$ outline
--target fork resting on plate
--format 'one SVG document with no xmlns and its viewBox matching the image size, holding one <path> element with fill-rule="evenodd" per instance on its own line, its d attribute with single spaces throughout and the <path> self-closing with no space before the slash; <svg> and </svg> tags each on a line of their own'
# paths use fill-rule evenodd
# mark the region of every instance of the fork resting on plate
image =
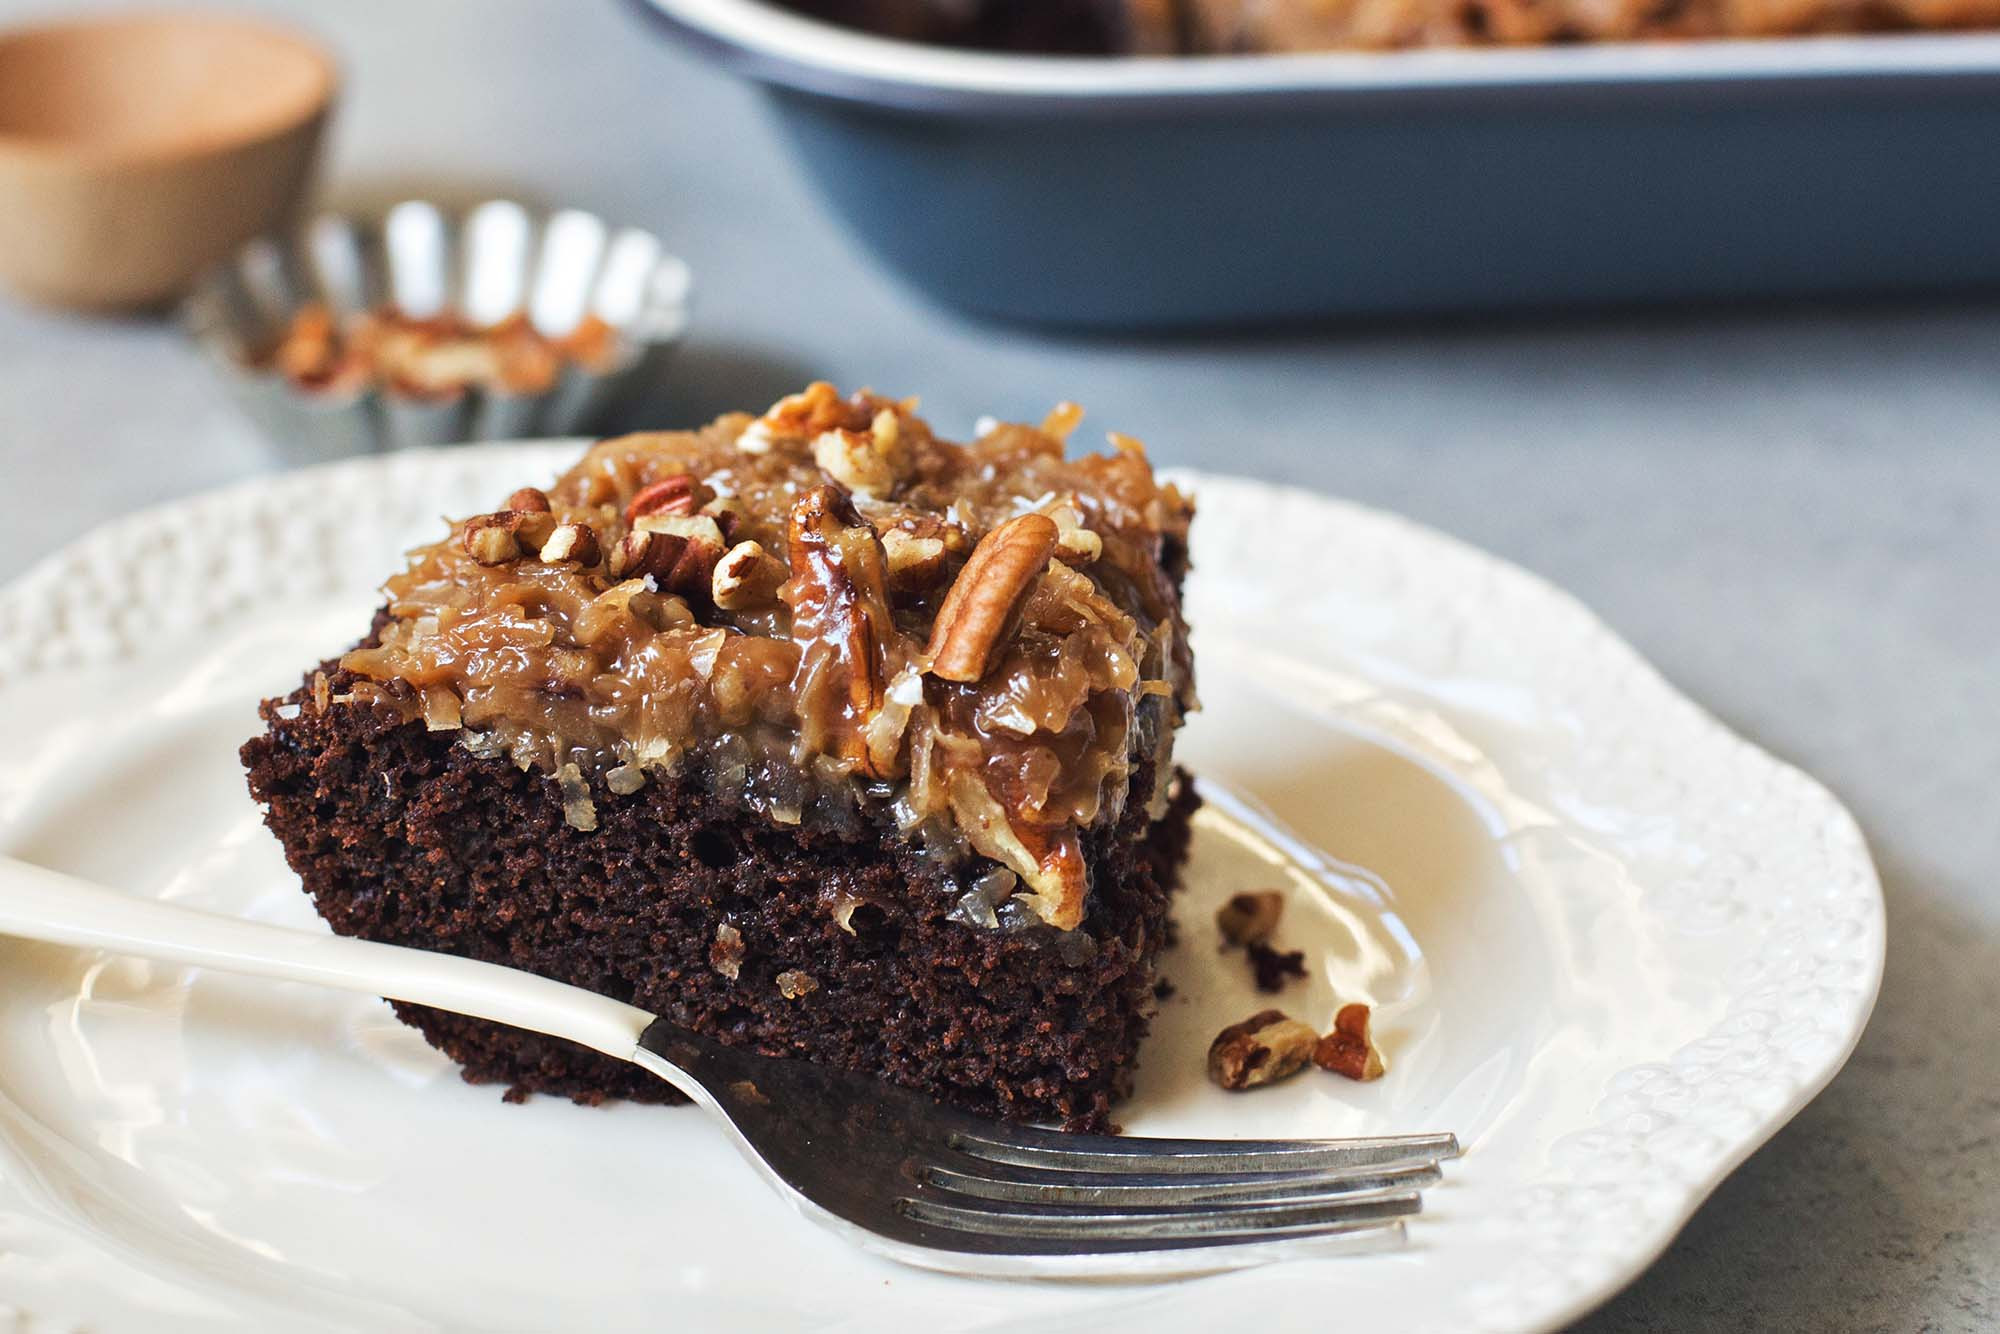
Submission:
<svg viewBox="0 0 2000 1334">
<path fill-rule="evenodd" d="M 435 1007 L 566 1039 L 636 1064 L 665 1080 L 724 1123 L 738 1145 L 780 1194 L 802 1213 L 875 1252 L 927 1268 L 978 1275 L 1110 1276 L 1201 1271 L 1395 1244 L 1458 1143 L 1449 1133 L 1295 1141 L 1202 1140 L 1068 1134 L 981 1118 L 879 1080 L 720 1044 L 609 997 L 509 968 L 416 949 L 292 930 L 139 898 L 13 859 L 0 858 L 0 933 L 238 973 L 313 983 Z"/>
</svg>

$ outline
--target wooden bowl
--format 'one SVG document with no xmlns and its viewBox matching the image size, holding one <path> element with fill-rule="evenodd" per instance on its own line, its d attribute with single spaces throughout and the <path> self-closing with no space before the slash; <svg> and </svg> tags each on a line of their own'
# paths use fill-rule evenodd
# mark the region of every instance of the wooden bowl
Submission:
<svg viewBox="0 0 2000 1334">
<path fill-rule="evenodd" d="M 246 19 L 194 13 L 154 13 L 68 21 L 0 33 L 0 280 L 23 295 L 46 304 L 100 310 L 132 309 L 165 303 L 184 291 L 200 273 L 255 235 L 286 226 L 300 205 L 336 85 L 334 65 L 322 50 L 291 34 Z"/>
</svg>

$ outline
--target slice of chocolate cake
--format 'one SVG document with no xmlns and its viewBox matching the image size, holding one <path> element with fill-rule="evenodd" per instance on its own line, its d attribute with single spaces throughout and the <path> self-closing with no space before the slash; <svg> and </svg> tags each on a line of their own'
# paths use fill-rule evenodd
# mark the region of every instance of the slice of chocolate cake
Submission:
<svg viewBox="0 0 2000 1334">
<path fill-rule="evenodd" d="M 505 963 L 616 997 L 723 1040 L 876 1074 L 983 1112 L 1097 1128 L 1128 1080 L 1148 1016 L 1192 799 L 1175 780 L 1170 745 L 1193 685 L 1179 598 L 1191 505 L 1123 437 L 1110 454 L 1066 459 L 1063 440 L 1079 414 L 1063 407 L 1039 428 L 1002 424 L 963 446 L 935 439 L 909 403 L 815 385 L 756 418 L 732 414 L 697 432 L 635 435 L 598 444 L 546 491 L 527 488 L 412 555 L 362 643 L 262 710 L 268 729 L 242 748 L 251 788 L 320 912 L 337 932 Z M 581 1099 L 676 1097 L 636 1069 L 560 1041 L 407 1005 L 397 1010 L 474 1079 Z"/>
</svg>

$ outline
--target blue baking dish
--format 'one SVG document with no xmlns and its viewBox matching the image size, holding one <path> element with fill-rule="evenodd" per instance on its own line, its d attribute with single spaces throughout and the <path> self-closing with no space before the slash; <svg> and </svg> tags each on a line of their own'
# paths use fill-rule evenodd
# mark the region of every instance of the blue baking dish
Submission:
<svg viewBox="0 0 2000 1334">
<path fill-rule="evenodd" d="M 925 47 L 843 30 L 752 0 L 639 0 L 668 29 L 764 84 L 804 167 L 850 230 L 886 266 L 941 303 L 987 317 L 1074 329 L 1143 330 L 1282 323 L 1425 312 L 1592 306 L 2000 287 L 2000 33 L 1873 35 L 1682 43 L 1167 58 L 1030 57 Z"/>
</svg>

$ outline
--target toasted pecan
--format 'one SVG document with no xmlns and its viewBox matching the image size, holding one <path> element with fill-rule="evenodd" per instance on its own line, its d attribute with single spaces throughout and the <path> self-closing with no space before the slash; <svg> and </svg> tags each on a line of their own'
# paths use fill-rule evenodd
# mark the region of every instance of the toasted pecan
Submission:
<svg viewBox="0 0 2000 1334">
<path fill-rule="evenodd" d="M 1381 1077 L 1386 1067 L 1370 1033 L 1371 1007 L 1354 1002 L 1340 1008 L 1335 1017 L 1333 1030 L 1318 1039 L 1312 1052 L 1312 1061 L 1322 1068 L 1357 1081 L 1368 1081 Z"/>
<path fill-rule="evenodd" d="M 944 540 L 940 537 L 919 535 L 901 527 L 889 527 L 880 534 L 887 562 L 888 575 L 892 587 L 900 591 L 920 592 L 941 583 L 947 568 L 947 553 Z"/>
<path fill-rule="evenodd" d="M 928 648 L 931 674 L 945 680 L 976 684 L 992 670 L 1015 626 L 1018 615 L 1055 550 L 1059 537 L 1058 525 L 1044 514 L 1031 513 L 1018 516 L 994 528 L 977 544 L 949 590 L 935 620 Z"/>
<path fill-rule="evenodd" d="M 1317 1036 L 1308 1025 L 1292 1019 L 1276 1009 L 1267 1009 L 1222 1030 L 1212 1042 L 1206 1062 L 1210 1079 L 1224 1089 L 1241 1090 L 1282 1080 L 1304 1067 L 1312 1056 Z"/>
<path fill-rule="evenodd" d="M 1036 859 L 1035 872 L 1025 877 L 1032 892 L 1023 896 L 1031 908 L 1048 924 L 1060 930 L 1071 930 L 1081 924 L 1089 885 L 1088 866 L 1075 830 L 1065 830 L 1058 837 L 1023 836 L 1022 841 Z"/>
<path fill-rule="evenodd" d="M 511 510 L 478 516 L 466 522 L 462 538 L 463 549 L 480 565 L 496 566 L 517 560 L 524 554 L 515 534 L 519 515 Z"/>
<path fill-rule="evenodd" d="M 712 492 L 691 474 L 680 473 L 664 477 L 641 488 L 627 504 L 624 514 L 627 524 L 633 524 L 641 517 L 658 514 L 687 515 L 694 513 L 703 503 L 712 498 Z"/>
<path fill-rule="evenodd" d="M 570 522 L 557 525 L 540 548 L 539 559 L 546 563 L 573 563 L 586 567 L 595 566 L 602 556 L 601 544 L 592 525 L 580 522 Z"/>
<path fill-rule="evenodd" d="M 786 568 L 767 553 L 761 544 L 753 540 L 746 540 L 731 547 L 715 565 L 712 573 L 711 596 L 717 608 L 727 611 L 737 611 L 773 603 L 787 573 Z"/>
<path fill-rule="evenodd" d="M 528 486 L 515 490 L 507 500 L 506 509 L 518 512 L 551 513 L 551 503 L 546 493 L 539 488 Z"/>
</svg>

